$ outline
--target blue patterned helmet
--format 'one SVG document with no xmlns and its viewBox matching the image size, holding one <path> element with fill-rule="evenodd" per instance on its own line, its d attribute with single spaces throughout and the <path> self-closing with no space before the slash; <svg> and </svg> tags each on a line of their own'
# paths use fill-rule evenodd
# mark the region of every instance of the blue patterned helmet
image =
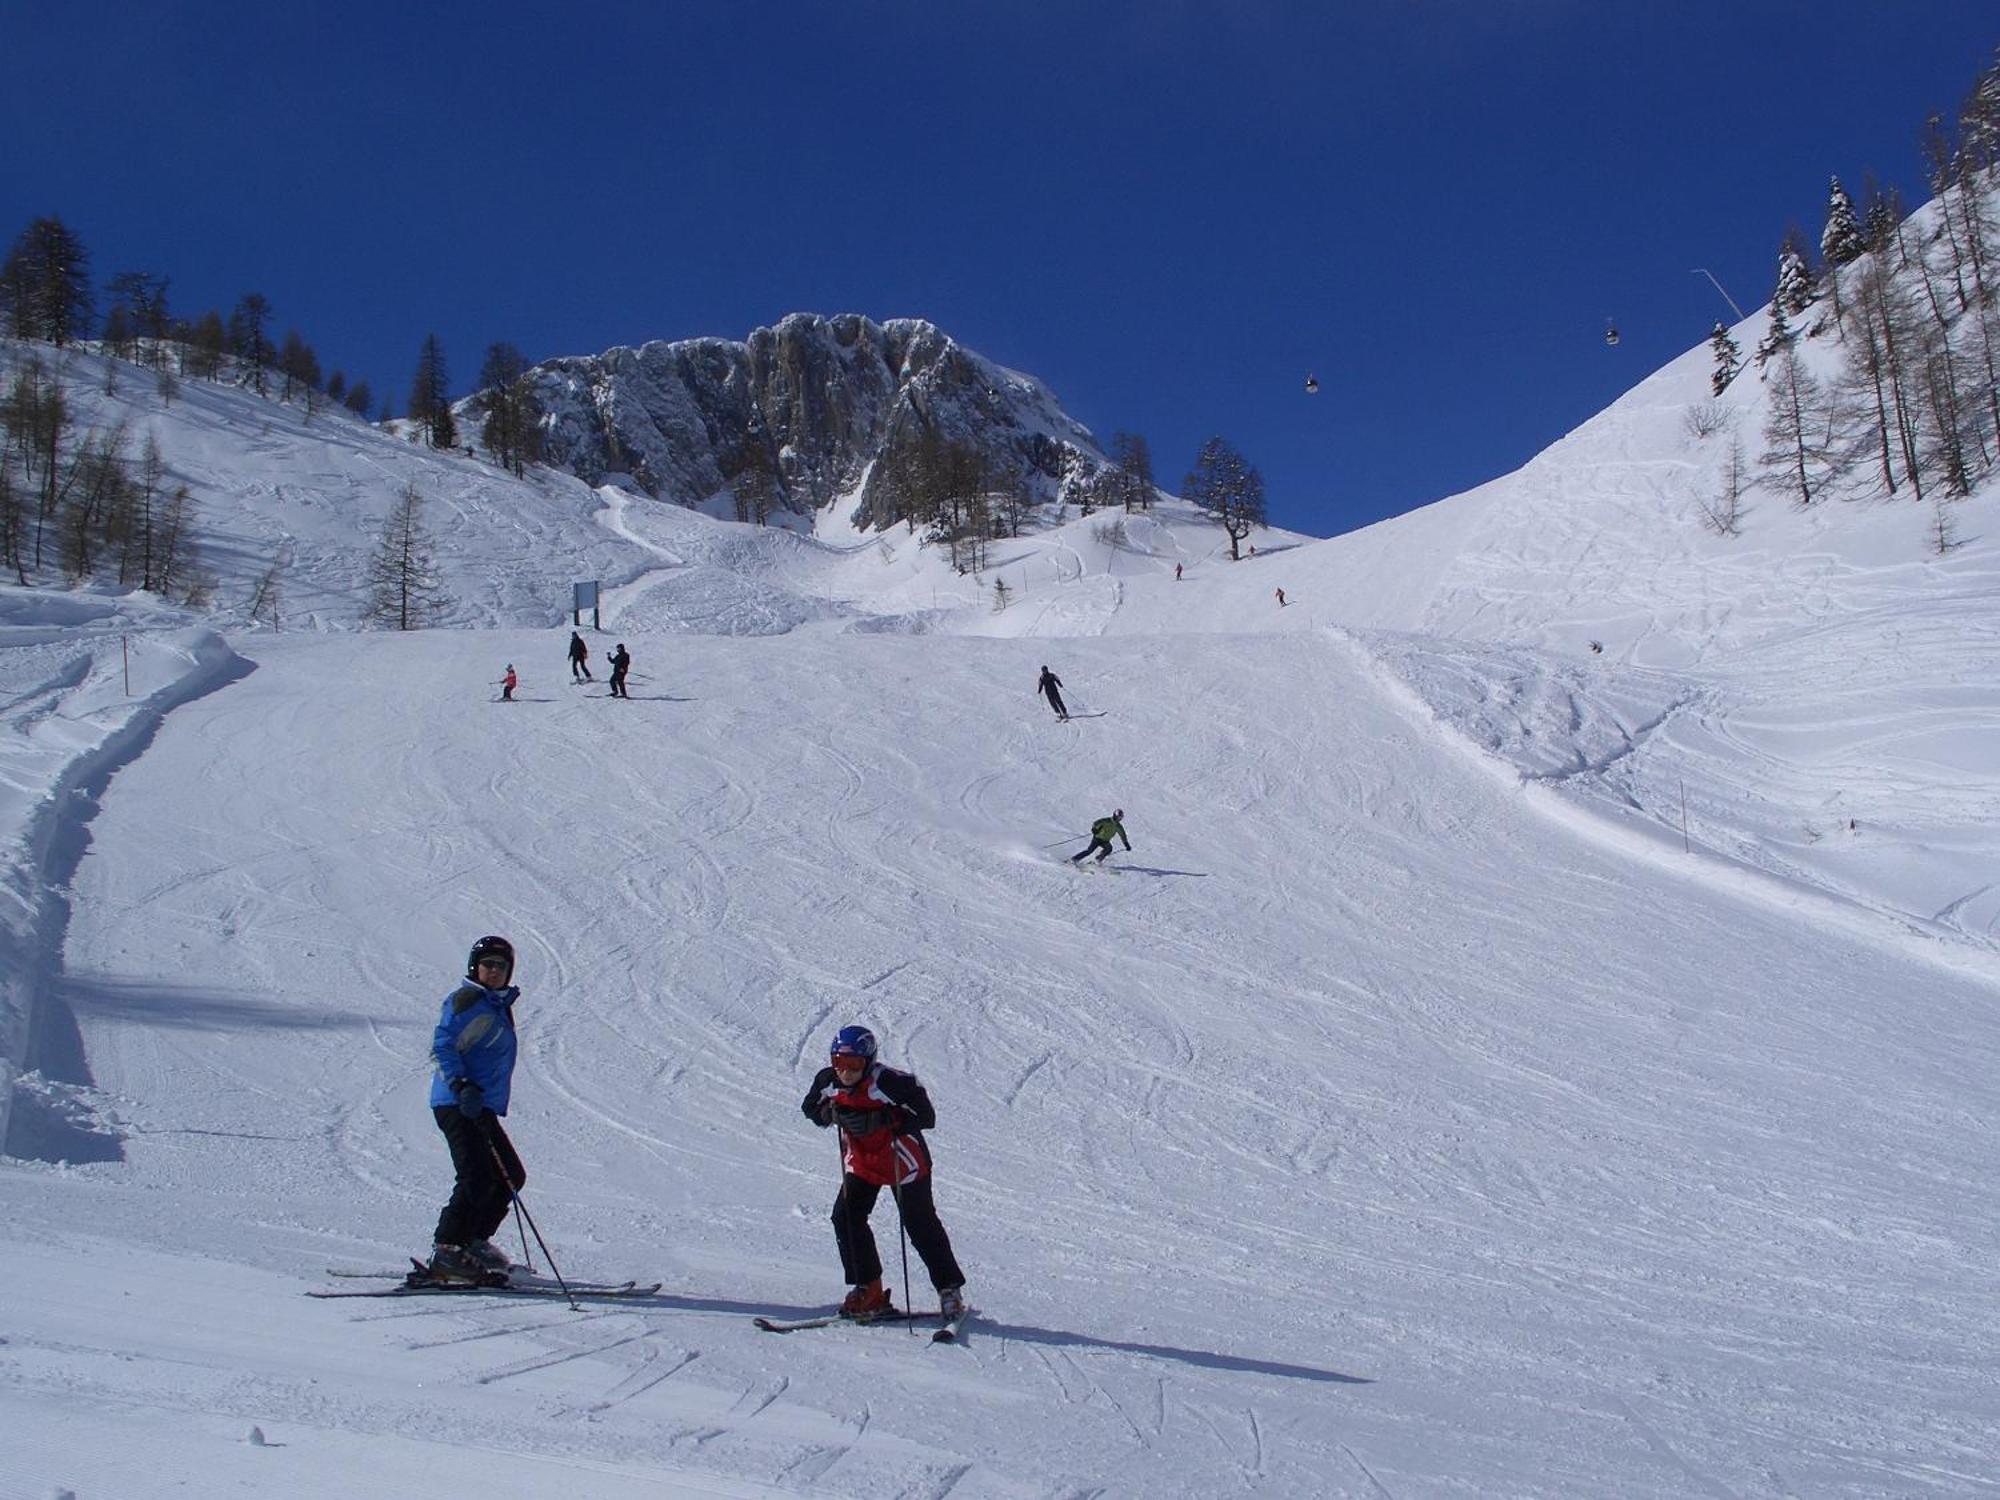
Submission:
<svg viewBox="0 0 2000 1500">
<path fill-rule="evenodd" d="M 874 1060 L 877 1050 L 876 1038 L 869 1029 L 856 1025 L 849 1025 L 841 1028 L 835 1035 L 830 1048 L 830 1056 L 836 1058 L 847 1056 L 856 1057 L 866 1061 Z"/>
</svg>

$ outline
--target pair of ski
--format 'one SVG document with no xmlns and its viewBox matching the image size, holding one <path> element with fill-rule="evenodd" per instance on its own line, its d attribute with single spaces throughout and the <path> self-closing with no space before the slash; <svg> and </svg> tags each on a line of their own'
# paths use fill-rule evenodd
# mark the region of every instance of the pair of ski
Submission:
<svg viewBox="0 0 2000 1500">
<path fill-rule="evenodd" d="M 526 1273 L 495 1270 L 473 1280 L 442 1280 L 432 1276 L 422 1262 L 413 1259 L 410 1272 L 378 1272 L 329 1269 L 327 1274 L 340 1279 L 390 1281 L 393 1285 L 351 1289 L 315 1289 L 307 1294 L 317 1298 L 383 1298 L 434 1295 L 491 1295 L 586 1300 L 614 1300 L 651 1297 L 660 1291 L 661 1283 L 616 1282 L 570 1282 L 566 1291 L 554 1281 L 520 1279 Z M 863 1321 L 834 1314 L 788 1320 L 758 1316 L 752 1321 L 762 1331 L 784 1333 L 856 1322 L 900 1323 L 933 1318 L 940 1314 L 896 1311 Z M 957 1341 L 970 1309 L 944 1320 L 932 1334 L 932 1342 L 949 1343 Z"/>
<path fill-rule="evenodd" d="M 539 1278 L 524 1281 L 525 1272 L 500 1270 L 484 1272 L 476 1279 L 441 1279 L 431 1275 L 427 1267 L 413 1258 L 410 1272 L 378 1272 L 329 1269 L 328 1274 L 337 1278 L 395 1282 L 391 1286 L 359 1289 L 320 1289 L 307 1294 L 319 1298 L 390 1297 L 433 1295 L 493 1295 L 608 1300 L 649 1297 L 659 1292 L 661 1283 L 617 1282 L 568 1282 L 567 1294 L 561 1284 Z"/>
<path fill-rule="evenodd" d="M 766 1332 L 783 1333 L 848 1324 L 865 1325 L 903 1323 L 938 1318 L 942 1314 L 898 1310 L 863 1319 L 834 1314 L 787 1320 L 758 1316 L 752 1320 L 756 1327 Z M 957 1341 L 971 1310 L 967 1308 L 944 1320 L 930 1335 L 933 1343 L 952 1343 Z"/>
</svg>

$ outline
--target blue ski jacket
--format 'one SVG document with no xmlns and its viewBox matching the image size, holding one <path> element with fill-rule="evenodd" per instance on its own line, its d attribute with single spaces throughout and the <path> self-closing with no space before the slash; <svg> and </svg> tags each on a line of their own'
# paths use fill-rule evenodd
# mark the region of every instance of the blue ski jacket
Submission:
<svg viewBox="0 0 2000 1500">
<path fill-rule="evenodd" d="M 457 1103 L 456 1087 L 466 1079 L 480 1087 L 486 1106 L 496 1115 L 506 1115 L 518 1045 L 511 1007 L 521 992 L 512 985 L 493 990 L 469 981 L 445 997 L 431 1050 L 436 1070 L 429 1095 L 432 1108 Z"/>
</svg>

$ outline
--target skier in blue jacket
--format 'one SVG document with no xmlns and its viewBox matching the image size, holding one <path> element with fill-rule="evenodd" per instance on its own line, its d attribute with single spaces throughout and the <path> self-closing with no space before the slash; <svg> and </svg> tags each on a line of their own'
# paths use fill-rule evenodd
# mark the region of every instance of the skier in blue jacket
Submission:
<svg viewBox="0 0 2000 1500">
<path fill-rule="evenodd" d="M 453 1192 L 438 1219 L 429 1271 L 440 1280 L 475 1280 L 484 1272 L 506 1269 L 508 1257 L 491 1243 L 491 1236 L 505 1220 L 513 1195 L 525 1184 L 526 1173 L 499 1120 L 507 1112 L 517 1044 L 512 1008 L 520 993 L 512 983 L 515 954 L 506 938 L 486 935 L 472 945 L 464 982 L 444 999 L 431 1050 L 436 1069 L 428 1098 L 437 1124 L 447 1141 L 455 1173 Z"/>
</svg>

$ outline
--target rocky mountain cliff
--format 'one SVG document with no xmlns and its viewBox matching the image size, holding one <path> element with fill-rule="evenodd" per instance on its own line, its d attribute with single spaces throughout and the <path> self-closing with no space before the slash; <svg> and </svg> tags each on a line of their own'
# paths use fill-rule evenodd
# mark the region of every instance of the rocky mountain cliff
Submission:
<svg viewBox="0 0 2000 1500">
<path fill-rule="evenodd" d="M 738 342 L 714 338 L 663 342 L 547 361 L 531 373 L 546 419 L 546 461 L 594 485 L 619 474 L 657 498 L 751 519 L 762 508 L 807 516 L 844 495 L 860 493 L 856 521 L 865 527 L 887 526 L 901 517 L 887 477 L 899 471 L 926 430 L 972 446 L 996 468 L 1021 476 L 1038 499 L 1056 498 L 1068 477 L 1107 463 L 1095 439 L 1035 380 L 986 361 L 926 321 L 795 314 Z"/>
</svg>

